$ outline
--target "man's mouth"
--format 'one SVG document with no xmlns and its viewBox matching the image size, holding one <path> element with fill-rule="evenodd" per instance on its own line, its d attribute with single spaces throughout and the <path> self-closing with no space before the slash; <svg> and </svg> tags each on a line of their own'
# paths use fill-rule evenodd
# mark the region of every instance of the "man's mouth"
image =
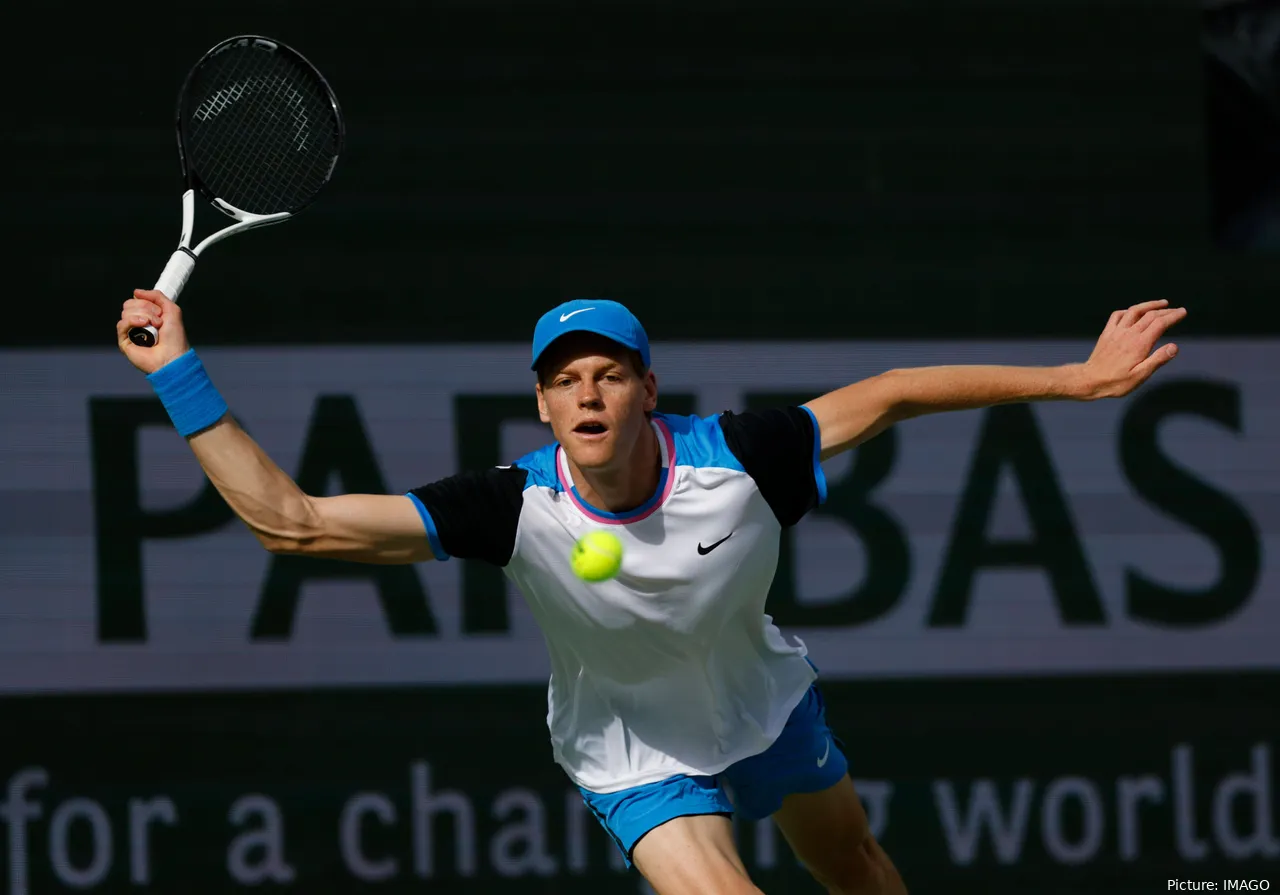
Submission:
<svg viewBox="0 0 1280 895">
<path fill-rule="evenodd" d="M 607 426 L 599 421 L 587 421 L 579 424 L 575 427 L 573 431 L 578 434 L 587 437 L 602 437 L 607 431 Z"/>
</svg>

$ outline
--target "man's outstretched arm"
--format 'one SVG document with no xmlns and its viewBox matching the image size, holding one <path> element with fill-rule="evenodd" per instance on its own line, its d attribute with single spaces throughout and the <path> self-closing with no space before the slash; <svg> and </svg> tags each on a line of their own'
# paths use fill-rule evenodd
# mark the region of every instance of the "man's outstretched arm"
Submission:
<svg viewBox="0 0 1280 895">
<path fill-rule="evenodd" d="M 308 496 L 225 411 L 225 404 L 206 401 L 186 438 L 202 469 L 230 507 L 267 549 L 275 553 L 297 554 L 370 563 L 417 563 L 435 558 L 420 514 L 410 497 L 400 495 L 353 494 L 328 497 Z M 192 361 L 179 307 L 157 291 L 139 291 L 125 304 L 117 327 L 118 347 L 138 369 L 152 376 L 169 365 Z M 191 393 L 199 390 L 198 375 L 173 385 L 177 401 L 165 405 L 172 415 L 193 401 Z M 155 347 L 141 348 L 127 338 L 130 327 L 149 325 L 156 327 L 159 336 Z"/>
<path fill-rule="evenodd" d="M 892 370 L 826 394 L 805 405 L 812 411 L 821 431 L 823 460 L 857 446 L 897 422 L 924 414 L 980 408 L 1003 403 L 1054 400 L 1091 400 L 1128 395 L 1177 354 L 1176 344 L 1154 347 L 1164 334 L 1187 314 L 1184 308 L 1169 308 L 1164 300 L 1143 303 L 1113 313 L 1087 361 L 1054 367 L 979 365 L 935 366 Z"/>
<path fill-rule="evenodd" d="M 188 443 L 212 484 L 265 548 L 274 553 L 303 555 L 378 564 L 414 563 L 434 559 L 420 515 L 410 498 L 402 495 L 376 494 L 349 494 L 321 497 L 307 495 L 228 414 L 216 424 L 188 438 Z"/>
</svg>

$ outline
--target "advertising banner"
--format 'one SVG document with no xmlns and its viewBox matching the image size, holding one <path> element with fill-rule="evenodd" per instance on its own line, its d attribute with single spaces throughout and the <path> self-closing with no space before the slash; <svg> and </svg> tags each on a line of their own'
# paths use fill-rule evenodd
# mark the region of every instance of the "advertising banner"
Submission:
<svg viewBox="0 0 1280 895">
<path fill-rule="evenodd" d="M 768 609 L 787 635 L 803 639 L 827 679 L 1257 669 L 1280 667 L 1280 570 L 1280 369 L 1275 341 L 1191 341 L 1173 363 L 1127 400 L 1009 406 L 909 420 L 826 466 L 830 498 L 785 537 Z M 464 561 L 389 567 L 271 555 L 230 515 L 140 375 L 114 351 L 0 353 L 0 690 L 16 693 L 315 686 L 543 682 L 547 674 L 544 645 L 520 599 L 496 569 Z M 551 437 L 536 419 L 526 346 L 206 350 L 202 356 L 241 424 L 310 493 L 399 492 L 460 470 L 508 463 Z M 891 367 L 936 363 L 1056 364 L 1088 357 L 1083 343 L 768 343 L 660 344 L 653 349 L 663 411 L 699 413 L 800 401 Z"/>
<path fill-rule="evenodd" d="M 648 892 L 636 872 L 625 872 L 616 850 L 551 757 L 542 687 L 385 688 L 318 692 L 22 697 L 0 698 L 0 893 L 7 895 L 83 892 L 213 893 L 268 890 L 300 893 L 403 892 L 574 895 Z M 912 893 L 1137 895 L 1169 891 L 1169 881 L 1212 882 L 1223 892 L 1225 880 L 1265 880 L 1278 887 L 1280 727 L 1274 708 L 1277 675 L 1048 680 L 830 682 L 824 685 L 829 721 L 843 741 L 872 827 L 900 868 Z M 738 845 L 753 879 L 767 893 L 819 893 L 772 823 L 737 823 Z"/>
</svg>

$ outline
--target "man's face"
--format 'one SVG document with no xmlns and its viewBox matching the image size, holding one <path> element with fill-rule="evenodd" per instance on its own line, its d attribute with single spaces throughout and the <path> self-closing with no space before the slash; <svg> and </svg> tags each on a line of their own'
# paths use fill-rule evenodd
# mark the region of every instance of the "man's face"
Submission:
<svg viewBox="0 0 1280 895">
<path fill-rule="evenodd" d="M 655 409 L 657 394 L 656 377 L 650 372 L 641 372 L 632 352 L 606 338 L 588 333 L 575 333 L 560 338 L 553 344 L 541 366 L 541 375 L 536 389 L 541 420 L 551 426 L 554 435 L 575 465 L 582 469 L 612 470 L 623 467 L 629 460 L 635 446 L 647 427 L 646 413 Z"/>
</svg>

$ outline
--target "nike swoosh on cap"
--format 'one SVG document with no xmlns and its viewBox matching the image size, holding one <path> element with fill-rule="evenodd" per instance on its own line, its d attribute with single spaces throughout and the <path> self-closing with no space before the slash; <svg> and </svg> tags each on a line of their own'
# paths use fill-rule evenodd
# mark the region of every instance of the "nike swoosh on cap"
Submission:
<svg viewBox="0 0 1280 895">
<path fill-rule="evenodd" d="M 596 309 L 593 307 L 592 307 L 575 310 L 566 314 L 562 314 L 559 318 L 560 322 L 565 322 L 573 316 L 587 311 L 594 310 Z"/>
</svg>

